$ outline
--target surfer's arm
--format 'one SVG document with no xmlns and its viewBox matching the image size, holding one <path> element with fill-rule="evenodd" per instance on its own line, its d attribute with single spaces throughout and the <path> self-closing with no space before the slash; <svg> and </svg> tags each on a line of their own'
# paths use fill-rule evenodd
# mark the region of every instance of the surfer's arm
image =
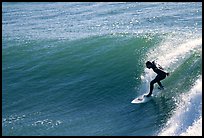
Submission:
<svg viewBox="0 0 204 138">
<path fill-rule="evenodd" d="M 164 70 L 161 66 L 162 65 L 157 64 L 159 69 Z M 156 65 L 155 60 L 151 63 L 154 64 L 155 67 Z"/>
<path fill-rule="evenodd" d="M 158 63 L 159 67 L 157 68 L 164 70 Z"/>
<path fill-rule="evenodd" d="M 155 61 L 156 60 L 152 61 L 153 67 L 153 68 L 157 68 Z"/>
<path fill-rule="evenodd" d="M 156 60 L 152 61 L 152 64 L 156 65 L 155 61 Z"/>
</svg>

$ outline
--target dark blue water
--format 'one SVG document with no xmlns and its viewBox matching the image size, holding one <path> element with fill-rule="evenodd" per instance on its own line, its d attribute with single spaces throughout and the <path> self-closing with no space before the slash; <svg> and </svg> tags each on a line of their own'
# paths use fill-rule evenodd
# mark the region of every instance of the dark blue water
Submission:
<svg viewBox="0 0 204 138">
<path fill-rule="evenodd" d="M 72 3 L 2 3 L 2 93 L 2 135 L 94 135 L 121 136 L 141 135 L 145 136 L 160 135 L 202 135 L 202 97 L 202 73 L 201 69 L 202 63 L 201 55 L 202 47 L 202 3 L 196 3 L 115 3 L 97 3 L 92 2 Z M 150 82 L 156 75 L 153 71 L 145 68 L 146 60 L 155 60 L 171 74 L 162 82 L 166 89 L 145 104 L 132 104 L 131 101 L 136 97 L 148 92 Z M 156 95 L 157 89 L 152 93 Z M 177 125 L 171 123 L 175 121 Z"/>
</svg>

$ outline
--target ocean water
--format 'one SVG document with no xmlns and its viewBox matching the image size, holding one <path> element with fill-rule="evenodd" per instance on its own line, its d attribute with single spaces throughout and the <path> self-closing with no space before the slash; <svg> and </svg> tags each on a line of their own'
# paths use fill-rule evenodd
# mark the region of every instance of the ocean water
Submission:
<svg viewBox="0 0 204 138">
<path fill-rule="evenodd" d="M 2 3 L 2 135 L 55 135 L 84 136 L 154 136 L 161 135 L 170 136 L 191 135 L 195 136 L 202 135 L 202 40 L 202 3 L 159 3 L 143 2 L 135 3 L 130 2 L 124 3 L 110 2 L 30 3 Z M 157 95 L 157 83 L 153 92 L 154 97 L 149 102 L 141 104 L 131 104 L 133 99 L 149 91 L 149 83 L 156 75 L 153 71 L 146 68 L 144 63 L 148 60 L 155 60 L 171 75 L 161 82 L 166 88 Z"/>
</svg>

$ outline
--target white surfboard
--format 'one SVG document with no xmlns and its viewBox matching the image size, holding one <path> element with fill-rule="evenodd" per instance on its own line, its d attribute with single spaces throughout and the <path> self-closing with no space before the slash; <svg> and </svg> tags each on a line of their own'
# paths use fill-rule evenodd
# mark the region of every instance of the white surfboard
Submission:
<svg viewBox="0 0 204 138">
<path fill-rule="evenodd" d="M 146 97 L 143 95 L 140 96 L 134 99 L 131 103 L 137 104 L 141 103 L 145 103 L 152 99 L 152 96 L 148 97 Z"/>
<path fill-rule="evenodd" d="M 145 95 L 149 94 L 147 93 L 142 95 L 134 99 L 131 103 L 139 104 L 140 103 L 145 103 L 149 101 L 154 97 L 156 97 L 160 95 L 161 95 L 162 91 L 166 90 L 163 88 L 164 89 L 159 88 L 155 90 L 154 90 L 153 94 L 149 97 L 145 97 Z"/>
</svg>

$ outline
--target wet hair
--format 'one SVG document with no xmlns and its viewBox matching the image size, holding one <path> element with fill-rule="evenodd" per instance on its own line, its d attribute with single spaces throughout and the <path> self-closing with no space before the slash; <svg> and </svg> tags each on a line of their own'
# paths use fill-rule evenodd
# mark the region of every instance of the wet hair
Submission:
<svg viewBox="0 0 204 138">
<path fill-rule="evenodd" d="M 147 60 L 146 65 L 151 64 L 152 64 L 149 60 L 148 62 Z"/>
</svg>

